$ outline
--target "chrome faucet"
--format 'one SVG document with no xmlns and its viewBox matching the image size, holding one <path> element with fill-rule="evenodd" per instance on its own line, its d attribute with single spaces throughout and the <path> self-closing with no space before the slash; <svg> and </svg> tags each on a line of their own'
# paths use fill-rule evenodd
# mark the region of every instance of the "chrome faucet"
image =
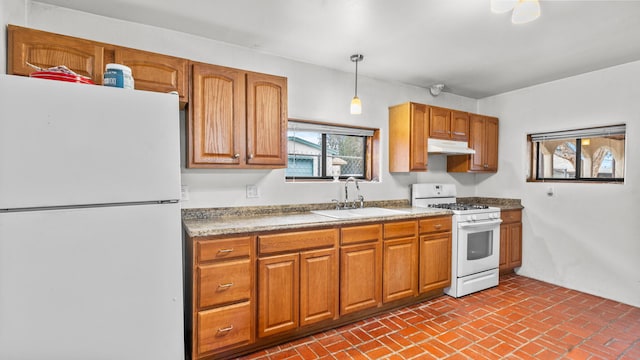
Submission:
<svg viewBox="0 0 640 360">
<path fill-rule="evenodd" d="M 347 207 L 356 208 L 356 201 L 359 201 L 359 207 L 362 208 L 364 207 L 364 198 L 360 193 L 359 183 L 357 179 L 353 177 L 350 177 L 346 179 L 345 184 L 345 199 L 344 206 Z M 355 185 L 357 192 L 357 198 L 353 200 L 352 204 L 350 205 L 349 206 L 348 186 L 348 182 L 353 181 Z"/>
</svg>

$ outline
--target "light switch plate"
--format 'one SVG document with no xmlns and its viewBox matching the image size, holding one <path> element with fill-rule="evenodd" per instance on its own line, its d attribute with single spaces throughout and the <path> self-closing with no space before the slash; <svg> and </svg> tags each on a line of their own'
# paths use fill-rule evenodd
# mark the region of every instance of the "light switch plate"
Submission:
<svg viewBox="0 0 640 360">
<path fill-rule="evenodd" d="M 189 187 L 186 185 L 181 185 L 181 201 L 188 201 L 189 199 Z"/>
</svg>

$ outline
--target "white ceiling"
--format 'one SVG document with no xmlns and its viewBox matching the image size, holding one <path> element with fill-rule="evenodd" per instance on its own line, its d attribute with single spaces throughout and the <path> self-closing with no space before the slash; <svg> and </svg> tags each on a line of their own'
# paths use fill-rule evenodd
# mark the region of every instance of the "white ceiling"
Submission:
<svg viewBox="0 0 640 360">
<path fill-rule="evenodd" d="M 292 59 L 349 72 L 355 71 L 349 55 L 361 52 L 365 60 L 359 64 L 359 75 L 395 81 L 426 87 L 439 82 L 447 84 L 444 91 L 473 98 L 480 98 L 640 59 L 640 0 L 617 1 L 541 0 L 541 18 L 528 24 L 512 25 L 509 14 L 495 14 L 490 11 L 489 0 L 134 0 L 38 0 L 41 2 L 120 19 L 172 29 L 242 46 Z"/>
</svg>

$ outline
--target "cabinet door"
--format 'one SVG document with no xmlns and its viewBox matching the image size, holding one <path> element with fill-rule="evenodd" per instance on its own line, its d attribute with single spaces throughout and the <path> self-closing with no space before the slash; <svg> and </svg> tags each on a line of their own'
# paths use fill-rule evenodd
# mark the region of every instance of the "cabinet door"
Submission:
<svg viewBox="0 0 640 360">
<path fill-rule="evenodd" d="M 89 77 L 97 84 L 102 84 L 104 68 L 103 58 L 104 54 L 104 48 L 101 44 L 81 39 L 30 29 L 8 25 L 8 56 L 7 73 L 11 74 L 27 76 L 36 70 L 27 65 L 27 62 L 42 68 L 46 68 L 63 65 L 78 74 Z"/>
<path fill-rule="evenodd" d="M 420 236 L 420 259 L 419 263 L 420 269 L 419 289 L 421 293 L 449 286 L 451 282 L 451 255 L 452 251 L 451 236 L 450 232 Z"/>
<path fill-rule="evenodd" d="M 337 272 L 338 263 L 337 248 L 302 252 L 300 258 L 300 325 L 303 326 L 324 320 L 338 318 L 338 292 L 339 280 Z"/>
<path fill-rule="evenodd" d="M 483 166 L 485 171 L 491 171 L 495 172 L 498 168 L 498 145 L 499 127 L 497 118 L 489 117 L 485 117 L 485 129 L 484 164 Z"/>
<path fill-rule="evenodd" d="M 241 160 L 244 156 L 245 110 L 244 106 L 245 86 L 245 72 L 235 69 L 204 64 L 194 63 L 192 70 L 192 90 L 189 108 L 188 134 L 189 138 L 188 155 L 188 167 L 216 167 L 206 165 L 239 165 Z"/>
<path fill-rule="evenodd" d="M 428 118 L 428 108 L 426 105 L 418 104 L 411 104 L 410 147 L 410 167 L 409 171 L 425 171 L 427 168 L 427 163 L 428 159 L 427 154 Z"/>
<path fill-rule="evenodd" d="M 286 137 L 287 129 L 287 78 L 255 73 L 247 73 L 247 106 L 246 163 L 252 165 L 272 165 L 276 167 L 286 167 L 287 161 Z"/>
<path fill-rule="evenodd" d="M 418 254 L 418 241 L 417 237 L 392 240 L 385 240 L 383 247 L 383 302 L 389 302 L 411 296 L 418 296 L 418 274 L 417 270 Z"/>
<path fill-rule="evenodd" d="M 485 124 L 486 122 L 484 117 L 480 115 L 470 114 L 470 133 L 469 146 L 475 150 L 475 154 L 470 155 L 471 161 L 469 165 L 469 170 L 476 171 L 484 171 L 485 169 Z"/>
<path fill-rule="evenodd" d="M 451 110 L 451 124 L 450 128 L 452 140 L 465 141 L 469 140 L 469 114 L 466 112 Z"/>
<path fill-rule="evenodd" d="M 258 336 L 263 337 L 298 328 L 299 298 L 299 256 L 297 253 L 258 259 Z"/>
<path fill-rule="evenodd" d="M 449 109 L 442 108 L 436 107 L 430 107 L 429 112 L 429 137 L 443 139 L 448 140 L 451 136 L 451 130 L 450 126 L 451 122 L 451 113 Z"/>
<path fill-rule="evenodd" d="M 500 247 L 499 266 L 500 270 L 506 270 L 509 266 L 509 260 L 507 255 L 509 251 L 509 225 L 504 224 L 500 226 Z"/>
<path fill-rule="evenodd" d="M 115 62 L 130 67 L 135 83 L 135 89 L 167 93 L 173 91 L 178 92 L 181 102 L 186 103 L 188 98 L 188 60 L 170 56 L 138 50 L 126 48 L 115 48 Z"/>
<path fill-rule="evenodd" d="M 522 262 L 522 223 L 515 223 L 510 225 L 509 226 L 509 265 L 513 268 L 521 266 Z"/>
<path fill-rule="evenodd" d="M 381 277 L 382 259 L 380 242 L 358 245 L 344 246 L 341 248 L 340 261 L 340 314 L 343 315 L 361 310 L 378 306 L 381 304 Z"/>
</svg>

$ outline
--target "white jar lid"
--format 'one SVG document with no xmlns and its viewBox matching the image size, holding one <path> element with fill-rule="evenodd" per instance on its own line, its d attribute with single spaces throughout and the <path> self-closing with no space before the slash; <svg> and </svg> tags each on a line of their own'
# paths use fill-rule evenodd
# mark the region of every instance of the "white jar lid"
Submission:
<svg viewBox="0 0 640 360">
<path fill-rule="evenodd" d="M 106 70 L 112 69 L 124 71 L 122 72 L 125 73 L 131 74 L 131 69 L 127 66 L 120 64 L 113 63 L 109 63 L 107 64 L 106 65 Z"/>
</svg>

